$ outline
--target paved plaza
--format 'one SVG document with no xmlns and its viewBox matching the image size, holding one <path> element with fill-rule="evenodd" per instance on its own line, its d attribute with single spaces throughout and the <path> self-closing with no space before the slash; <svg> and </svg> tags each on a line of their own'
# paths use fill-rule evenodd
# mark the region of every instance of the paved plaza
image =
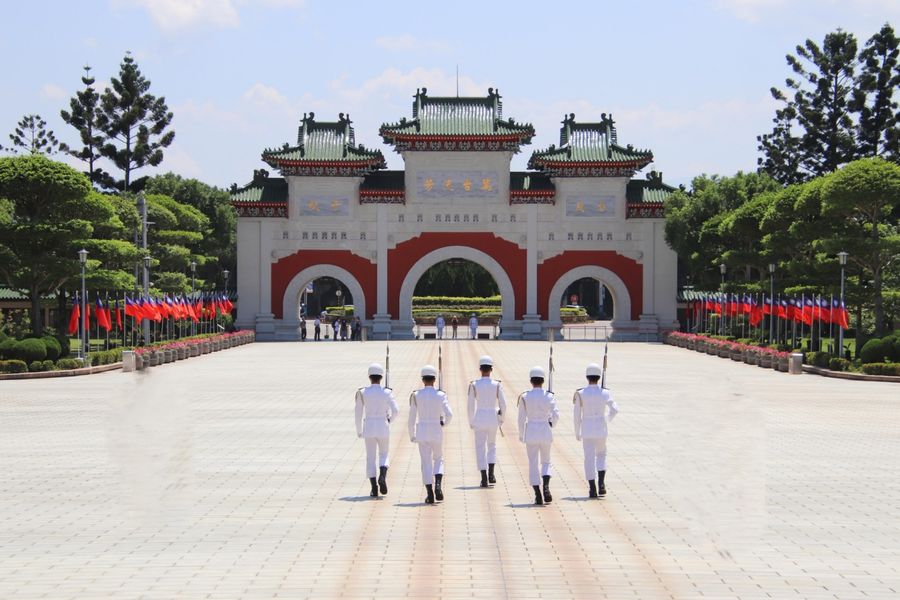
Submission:
<svg viewBox="0 0 900 600">
<path fill-rule="evenodd" d="M 114 372 L 86 377 L 0 382 L 0 598 L 155 598 L 637 598 L 896 598 L 900 590 L 900 387 L 887 383 L 867 383 L 788 375 L 659 344 L 611 344 L 608 383 L 622 411 L 610 427 L 608 497 L 587 501 L 580 445 L 573 436 L 571 393 L 583 383 L 584 364 L 601 359 L 603 345 L 589 342 L 554 343 L 555 385 L 561 413 L 554 444 L 553 504 L 533 507 L 524 446 L 518 442 L 513 412 L 498 443 L 498 485 L 479 490 L 472 435 L 466 421 L 465 391 L 482 353 L 492 354 L 510 404 L 527 386 L 528 367 L 548 364 L 548 343 L 458 340 L 443 343 L 444 384 L 456 417 L 445 430 L 445 503 L 424 506 L 418 453 L 406 435 L 407 399 L 423 363 L 438 361 L 438 344 L 430 340 L 390 344 L 390 380 L 401 406 L 400 422 L 393 425 L 389 496 L 370 500 L 364 469 L 364 446 L 353 426 L 353 398 L 370 362 L 385 360 L 384 342 L 258 343 L 137 373 Z"/>
</svg>

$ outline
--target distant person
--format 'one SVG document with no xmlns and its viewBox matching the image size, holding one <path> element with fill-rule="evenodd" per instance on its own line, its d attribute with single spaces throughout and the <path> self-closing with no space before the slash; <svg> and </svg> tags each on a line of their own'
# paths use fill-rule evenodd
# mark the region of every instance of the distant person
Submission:
<svg viewBox="0 0 900 600">
<path fill-rule="evenodd" d="M 500 316 L 499 318 L 498 316 L 497 327 L 497 337 L 499 338 L 502 333 L 502 316 Z"/>
<path fill-rule="evenodd" d="M 307 337 L 307 324 L 305 318 L 306 317 L 301 317 L 300 325 L 301 341 L 305 341 Z"/>
<path fill-rule="evenodd" d="M 349 325 L 347 320 L 343 319 L 340 322 L 340 333 L 342 342 L 348 340 L 348 329 Z"/>
<path fill-rule="evenodd" d="M 317 317 L 314 321 L 314 341 L 321 341 L 321 320 Z"/>
<path fill-rule="evenodd" d="M 356 316 L 354 320 L 353 336 L 353 340 L 357 341 L 361 341 L 362 329 L 362 325 L 360 317 Z"/>
<path fill-rule="evenodd" d="M 334 341 L 338 341 L 339 327 L 339 319 L 335 316 L 331 323 L 332 327 L 332 333 Z"/>
<path fill-rule="evenodd" d="M 458 318 L 454 315 L 451 321 L 452 333 L 452 337 L 453 339 L 457 339 Z"/>
<path fill-rule="evenodd" d="M 437 330 L 437 339 L 443 339 L 443 335 L 445 326 L 445 321 L 442 315 L 439 315 L 436 320 L 435 323 Z"/>
<path fill-rule="evenodd" d="M 471 339 L 477 339 L 478 319 L 473 312 L 469 321 L 469 326 L 471 333 Z"/>
</svg>

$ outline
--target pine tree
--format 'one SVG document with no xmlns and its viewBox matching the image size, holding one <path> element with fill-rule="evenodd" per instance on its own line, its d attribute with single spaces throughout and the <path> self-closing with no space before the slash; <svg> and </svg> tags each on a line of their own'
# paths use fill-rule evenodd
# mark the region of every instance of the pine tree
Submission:
<svg viewBox="0 0 900 600">
<path fill-rule="evenodd" d="M 116 182 L 116 187 L 127 191 L 132 187 L 132 172 L 143 167 L 160 165 L 163 158 L 163 149 L 171 144 L 175 135 L 174 131 L 166 131 L 174 116 L 168 109 L 164 97 L 156 97 L 149 93 L 151 83 L 141 73 L 131 54 L 127 52 L 120 66 L 119 78 L 111 79 L 111 87 L 105 90 L 100 100 L 101 110 L 97 122 L 107 139 L 100 152 L 103 156 L 110 159 L 123 174 L 123 179 Z"/>
<path fill-rule="evenodd" d="M 53 131 L 46 128 L 47 124 L 38 114 L 31 114 L 24 117 L 18 122 L 13 134 L 8 135 L 14 146 L 10 148 L 1 148 L 14 154 L 18 153 L 19 149 L 25 150 L 33 154 L 41 154 L 52 155 L 58 151 L 59 145 Z"/>
<path fill-rule="evenodd" d="M 66 144 L 60 144 L 60 150 L 87 163 L 88 169 L 85 173 L 94 185 L 99 185 L 105 187 L 112 187 L 113 182 L 111 176 L 96 165 L 101 156 L 100 152 L 105 139 L 98 125 L 99 107 L 100 96 L 93 87 L 95 80 L 90 74 L 91 66 L 84 66 L 84 75 L 81 80 L 85 87 L 70 100 L 70 111 L 63 110 L 59 113 L 64 122 L 76 129 L 79 133 L 82 146 L 80 150 L 73 149 Z"/>
<path fill-rule="evenodd" d="M 900 113 L 894 93 L 900 85 L 900 62 L 898 62 L 898 39 L 890 25 L 886 23 L 880 31 L 869 39 L 860 54 L 861 72 L 853 94 L 852 109 L 859 113 L 857 134 L 861 156 L 881 156 L 896 162 L 900 161 Z"/>
</svg>

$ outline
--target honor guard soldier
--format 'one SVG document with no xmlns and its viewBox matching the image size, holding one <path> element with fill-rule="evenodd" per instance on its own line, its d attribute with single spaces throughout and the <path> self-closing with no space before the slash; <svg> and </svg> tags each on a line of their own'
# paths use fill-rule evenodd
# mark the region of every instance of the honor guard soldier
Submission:
<svg viewBox="0 0 900 600">
<path fill-rule="evenodd" d="M 387 494 L 386 476 L 389 464 L 389 423 L 399 412 L 392 389 L 380 385 L 385 370 L 379 363 L 372 363 L 367 370 L 371 385 L 359 389 L 356 394 L 355 419 L 358 437 L 365 439 L 367 459 L 366 467 L 371 486 L 370 497 L 377 497 L 381 494 Z M 379 473 L 376 481 L 376 449 L 378 455 Z"/>
<path fill-rule="evenodd" d="M 553 437 L 552 428 L 559 420 L 559 413 L 553 393 L 542 389 L 545 378 L 545 370 L 537 365 L 530 370 L 529 375 L 533 388 L 518 397 L 518 417 L 519 439 L 526 444 L 529 466 L 529 479 L 535 493 L 535 505 L 541 505 L 552 502 L 549 486 L 551 475 L 550 451 Z M 543 494 L 541 488 L 543 482 Z"/>
<path fill-rule="evenodd" d="M 574 428 L 576 439 L 583 442 L 585 474 L 589 484 L 589 498 L 595 498 L 606 495 L 605 484 L 608 426 L 618 412 L 618 406 L 613 400 L 609 391 L 600 387 L 599 382 L 602 375 L 602 369 L 597 363 L 591 363 L 586 368 L 587 386 L 576 391 L 574 395 Z"/>
<path fill-rule="evenodd" d="M 492 379 L 493 360 L 490 356 L 484 355 L 479 359 L 480 378 L 470 383 L 468 391 L 468 416 L 470 428 L 474 429 L 477 466 L 481 473 L 480 487 L 487 488 L 489 484 L 496 483 L 495 475 L 496 453 L 496 438 L 498 426 L 502 426 L 507 407 L 500 381 Z"/>
<path fill-rule="evenodd" d="M 437 372 L 434 366 L 427 365 L 421 369 L 423 388 L 411 394 L 408 424 L 410 441 L 419 444 L 422 475 L 427 495 L 425 503 L 430 504 L 443 500 L 442 486 L 443 472 L 443 426 L 450 423 L 453 416 L 445 393 L 434 388 Z"/>
</svg>

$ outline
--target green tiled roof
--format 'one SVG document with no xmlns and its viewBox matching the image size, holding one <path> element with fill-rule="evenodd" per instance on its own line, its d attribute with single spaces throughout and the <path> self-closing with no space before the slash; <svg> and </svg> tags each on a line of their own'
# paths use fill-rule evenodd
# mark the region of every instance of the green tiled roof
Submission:
<svg viewBox="0 0 900 600">
<path fill-rule="evenodd" d="M 662 182 L 662 173 L 651 171 L 645 180 L 635 179 L 629 181 L 626 190 L 626 199 L 629 204 L 664 203 L 668 198 L 677 188 L 667 185 Z"/>
<path fill-rule="evenodd" d="M 0 301 L 30 301 L 30 298 L 27 293 L 6 287 L 0 287 Z M 58 293 L 54 292 L 42 296 L 42 300 L 49 300 L 56 299 Z"/>
<path fill-rule="evenodd" d="M 431 97 L 427 95 L 427 88 L 421 88 L 414 97 L 411 121 L 404 118 L 396 123 L 386 123 L 381 126 L 380 133 L 387 143 L 394 143 L 396 136 L 489 136 L 515 136 L 520 144 L 530 143 L 535 131 L 531 124 L 517 123 L 511 118 L 503 120 L 499 91 L 489 88 L 487 97 Z"/>
<path fill-rule="evenodd" d="M 286 203 L 288 199 L 288 187 L 284 178 L 269 178 L 268 173 L 264 170 L 259 170 L 254 172 L 254 180 L 250 183 L 240 188 L 233 187 L 231 191 L 231 202 Z"/>
<path fill-rule="evenodd" d="M 400 191 L 405 190 L 405 172 L 401 170 L 386 170 L 373 172 L 366 174 L 360 186 L 360 193 L 383 191 Z"/>
<path fill-rule="evenodd" d="M 266 149 L 262 156 L 263 160 L 275 168 L 281 168 L 288 164 L 304 163 L 357 162 L 369 165 L 373 168 L 383 168 L 386 162 L 380 150 L 370 150 L 355 144 L 355 134 L 348 115 L 340 113 L 338 122 L 316 122 L 314 112 L 308 115 L 304 114 L 298 133 L 297 145 L 293 146 L 286 145 L 279 149 Z"/>
<path fill-rule="evenodd" d="M 626 165 L 634 165 L 636 169 L 645 166 L 653 160 L 652 151 L 636 149 L 629 145 L 624 147 L 618 144 L 617 134 L 612 117 L 603 113 L 601 123 L 576 123 L 574 113 L 564 119 L 560 135 L 560 145 L 534 152 L 529 162 L 529 168 L 553 170 L 554 163 L 613 165 L 619 163 Z"/>
</svg>

